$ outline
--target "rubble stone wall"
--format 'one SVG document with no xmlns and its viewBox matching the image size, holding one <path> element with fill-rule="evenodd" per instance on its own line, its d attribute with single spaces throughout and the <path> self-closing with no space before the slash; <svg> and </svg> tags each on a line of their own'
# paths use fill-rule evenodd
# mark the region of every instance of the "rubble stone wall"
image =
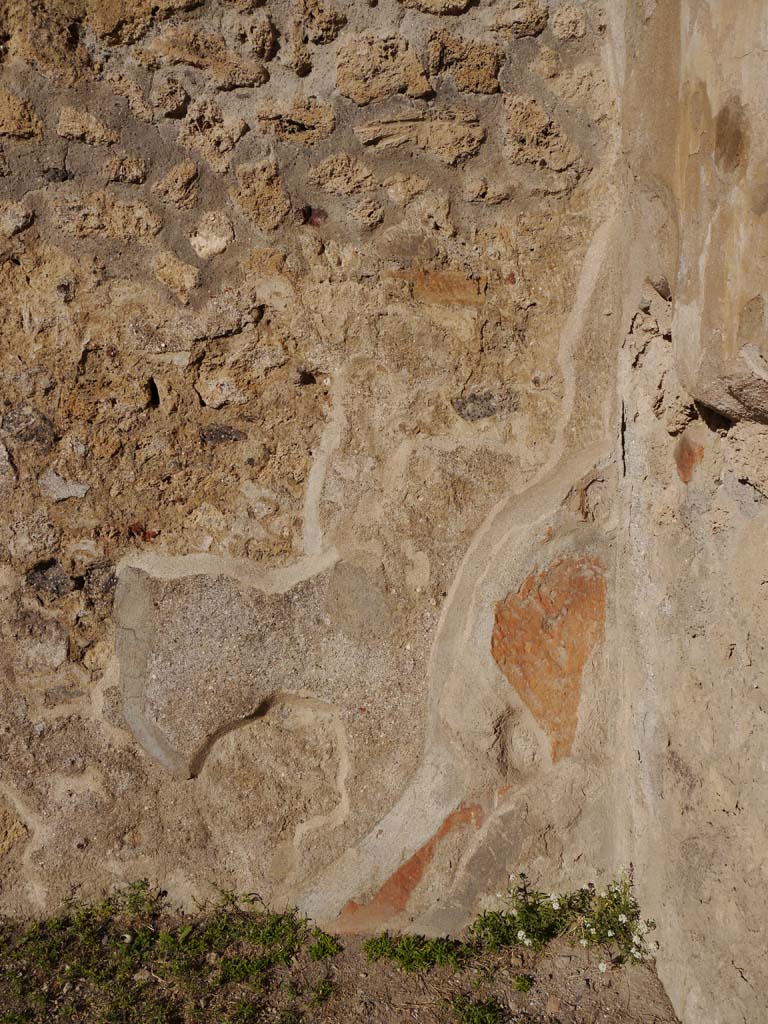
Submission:
<svg viewBox="0 0 768 1024">
<path fill-rule="evenodd" d="M 768 18 L 759 3 L 718 0 L 267 0 L 0 0 L 0 912 L 27 914 L 143 876 L 190 903 L 217 885 L 300 907 L 337 931 L 411 927 L 436 932 L 459 928 L 519 869 L 553 888 L 607 878 L 632 861 L 645 907 L 660 922 L 659 971 L 685 1024 L 755 1024 L 768 989 L 759 941 L 765 910 L 766 749 L 761 654 L 768 637 L 762 533 L 768 490 L 764 343 L 765 213 L 768 208 L 764 79 Z"/>
</svg>

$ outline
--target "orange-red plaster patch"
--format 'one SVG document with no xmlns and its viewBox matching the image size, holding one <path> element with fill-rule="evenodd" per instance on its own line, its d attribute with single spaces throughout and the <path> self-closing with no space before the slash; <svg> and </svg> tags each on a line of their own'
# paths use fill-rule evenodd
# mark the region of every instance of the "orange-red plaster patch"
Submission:
<svg viewBox="0 0 768 1024">
<path fill-rule="evenodd" d="M 692 441 L 683 434 L 675 446 L 674 453 L 675 462 L 680 479 L 687 485 L 692 478 L 695 467 L 701 462 L 704 456 L 704 450 L 703 446 Z"/>
<path fill-rule="evenodd" d="M 595 558 L 561 558 L 540 572 L 530 573 L 516 594 L 510 594 L 496 605 L 491 650 L 495 661 L 549 738 L 552 758 L 557 760 L 570 754 L 576 733 L 584 667 L 592 652 L 604 635 L 607 587 L 603 567 Z"/>
<path fill-rule="evenodd" d="M 364 932 L 383 927 L 405 912 L 412 894 L 422 879 L 427 868 L 432 861 L 440 842 L 448 835 L 464 827 L 479 828 L 485 819 L 485 811 L 480 804 L 463 805 L 447 816 L 437 832 L 394 872 L 383 884 L 376 894 L 366 904 L 351 900 L 344 906 L 335 924 L 334 930 L 342 932 Z"/>
</svg>

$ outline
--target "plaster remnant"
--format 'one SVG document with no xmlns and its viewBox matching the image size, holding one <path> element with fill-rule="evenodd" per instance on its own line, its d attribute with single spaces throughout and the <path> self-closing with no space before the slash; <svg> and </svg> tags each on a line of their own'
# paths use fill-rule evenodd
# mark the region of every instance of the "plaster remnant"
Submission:
<svg viewBox="0 0 768 1024">
<path fill-rule="evenodd" d="M 531 573 L 516 593 L 510 594 L 496 606 L 491 648 L 493 658 L 548 738 L 553 762 L 569 756 L 576 737 L 584 671 L 588 661 L 604 637 L 607 587 L 604 566 L 594 558 L 560 558 L 543 570 Z"/>
</svg>

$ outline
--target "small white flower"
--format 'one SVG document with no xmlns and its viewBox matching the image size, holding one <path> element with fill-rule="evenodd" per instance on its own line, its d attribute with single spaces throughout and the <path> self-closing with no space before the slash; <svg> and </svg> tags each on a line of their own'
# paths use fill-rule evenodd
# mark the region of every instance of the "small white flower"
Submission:
<svg viewBox="0 0 768 1024">
<path fill-rule="evenodd" d="M 638 925 L 638 932 L 643 935 L 647 933 L 649 929 L 647 923 L 642 920 Z"/>
<path fill-rule="evenodd" d="M 530 947 L 532 944 L 532 940 L 528 938 L 526 938 L 524 942 L 525 947 Z"/>
<path fill-rule="evenodd" d="M 632 939 L 633 944 L 637 945 L 639 946 L 642 942 L 641 936 L 637 934 L 633 934 Z"/>
<path fill-rule="evenodd" d="M 612 930 L 608 930 L 607 932 L 607 936 L 609 937 L 613 937 L 614 936 L 614 932 Z"/>
<path fill-rule="evenodd" d="M 628 919 L 626 915 L 622 914 L 620 914 L 618 918 L 619 922 L 623 924 L 627 923 Z"/>
<path fill-rule="evenodd" d="M 588 944 L 587 940 L 585 939 L 580 939 L 579 942 L 581 946 L 586 947 Z"/>
<path fill-rule="evenodd" d="M 590 928 L 590 932 L 593 936 L 596 935 L 596 929 L 594 928 Z"/>
<path fill-rule="evenodd" d="M 558 900 L 554 897 L 552 897 L 551 900 L 551 904 L 553 909 L 555 910 L 559 910 L 560 908 L 560 904 Z"/>
<path fill-rule="evenodd" d="M 604 962 L 600 962 L 598 965 L 598 970 L 602 973 L 606 973 L 607 969 L 607 964 Z"/>
<path fill-rule="evenodd" d="M 517 932 L 517 936 L 518 940 L 524 940 L 526 936 L 525 931 L 521 929 Z"/>
<path fill-rule="evenodd" d="M 632 955 L 637 959 L 641 959 L 642 957 L 641 953 L 637 950 L 633 950 L 633 951 Z"/>
</svg>

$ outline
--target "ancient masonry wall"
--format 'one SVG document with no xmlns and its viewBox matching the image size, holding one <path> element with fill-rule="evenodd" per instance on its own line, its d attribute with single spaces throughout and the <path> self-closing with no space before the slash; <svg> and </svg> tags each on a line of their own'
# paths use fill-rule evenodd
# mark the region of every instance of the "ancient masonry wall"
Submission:
<svg viewBox="0 0 768 1024">
<path fill-rule="evenodd" d="M 388 928 L 458 929 L 519 869 L 556 888 L 608 877 L 633 860 L 646 908 L 660 920 L 660 973 L 685 1024 L 752 1024 L 768 984 L 756 941 L 764 914 L 765 730 L 760 654 L 767 639 L 761 538 L 766 511 L 763 342 L 766 179 L 760 45 L 768 46 L 768 12 L 745 0 L 735 20 L 726 0 L 369 0 L 0 0 L 0 913 L 31 914 L 143 875 L 189 902 L 218 885 L 294 904 L 337 931 Z"/>
</svg>

